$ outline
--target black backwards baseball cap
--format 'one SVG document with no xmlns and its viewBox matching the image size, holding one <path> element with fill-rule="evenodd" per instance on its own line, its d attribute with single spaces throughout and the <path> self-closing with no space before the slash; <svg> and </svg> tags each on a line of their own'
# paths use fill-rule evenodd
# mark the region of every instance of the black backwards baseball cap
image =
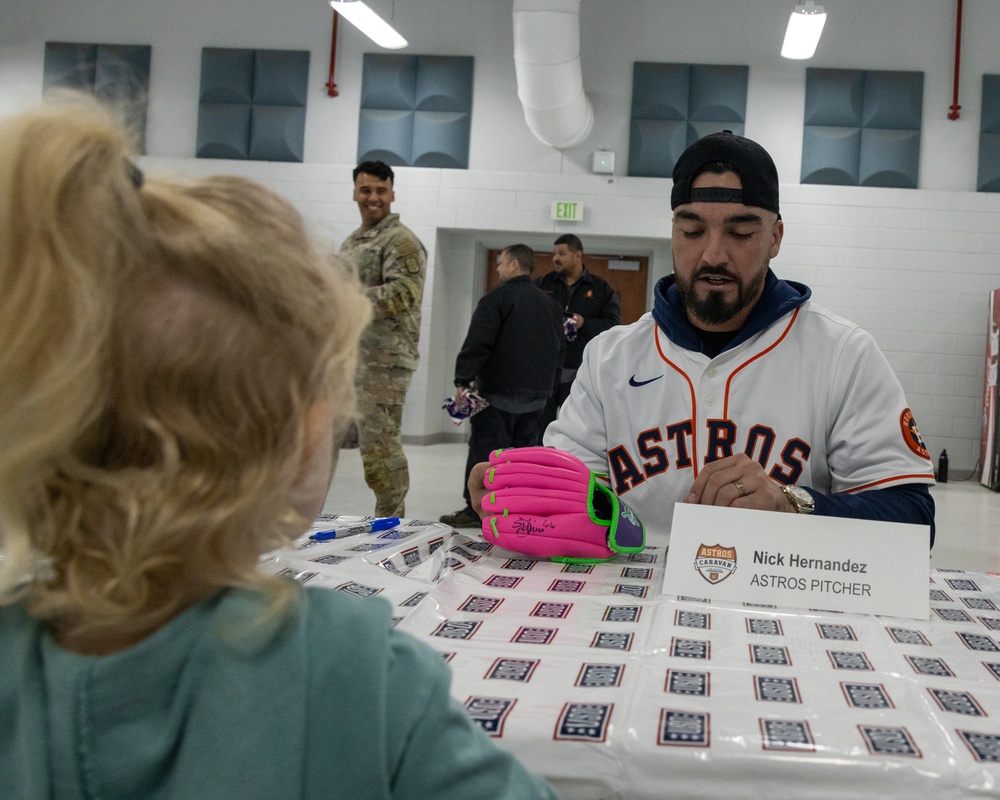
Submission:
<svg viewBox="0 0 1000 800">
<path fill-rule="evenodd" d="M 673 170 L 673 186 L 671 194 L 671 209 L 692 202 L 730 202 L 763 208 L 780 215 L 778 176 L 774 162 L 765 149 L 755 142 L 726 130 L 702 137 L 687 148 L 678 159 Z M 702 172 L 705 165 L 714 162 L 731 163 L 741 178 L 742 190 L 717 187 L 692 189 L 691 183 Z"/>
</svg>

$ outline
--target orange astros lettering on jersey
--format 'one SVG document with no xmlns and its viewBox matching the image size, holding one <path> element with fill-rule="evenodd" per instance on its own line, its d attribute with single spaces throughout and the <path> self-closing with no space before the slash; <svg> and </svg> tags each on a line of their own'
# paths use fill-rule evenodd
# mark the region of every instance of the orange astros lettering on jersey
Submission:
<svg viewBox="0 0 1000 800">
<path fill-rule="evenodd" d="M 900 417 L 900 426 L 904 441 L 909 449 L 917 455 L 927 459 L 931 458 L 923 441 L 915 421 L 913 414 L 909 408 L 905 408 Z"/>
</svg>

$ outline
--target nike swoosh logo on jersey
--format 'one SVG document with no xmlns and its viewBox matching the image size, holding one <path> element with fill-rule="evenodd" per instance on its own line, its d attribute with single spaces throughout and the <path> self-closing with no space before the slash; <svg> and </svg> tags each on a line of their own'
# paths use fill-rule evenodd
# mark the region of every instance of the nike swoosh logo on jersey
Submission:
<svg viewBox="0 0 1000 800">
<path fill-rule="evenodd" d="M 633 387 L 640 387 L 658 380 L 663 377 L 662 373 L 661 375 L 647 380 L 641 381 L 637 381 L 634 374 L 629 380 L 629 385 Z"/>
</svg>

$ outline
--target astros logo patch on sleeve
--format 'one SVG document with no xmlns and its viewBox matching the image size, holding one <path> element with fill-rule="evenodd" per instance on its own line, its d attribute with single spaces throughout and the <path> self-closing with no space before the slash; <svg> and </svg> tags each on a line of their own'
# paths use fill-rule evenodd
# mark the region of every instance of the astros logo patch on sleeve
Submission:
<svg viewBox="0 0 1000 800">
<path fill-rule="evenodd" d="M 900 425 L 902 434 L 904 441 L 911 451 L 925 459 L 929 459 L 930 455 L 923 441 L 914 419 L 912 412 L 909 408 L 905 408 L 900 417 Z"/>
</svg>

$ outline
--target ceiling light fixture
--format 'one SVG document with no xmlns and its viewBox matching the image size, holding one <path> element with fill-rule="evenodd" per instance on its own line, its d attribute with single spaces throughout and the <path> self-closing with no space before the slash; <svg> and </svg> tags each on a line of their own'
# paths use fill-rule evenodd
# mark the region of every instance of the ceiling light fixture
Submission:
<svg viewBox="0 0 1000 800">
<path fill-rule="evenodd" d="M 791 13 L 781 51 L 781 56 L 790 59 L 809 59 L 814 55 L 826 21 L 827 16 L 822 6 L 817 5 L 811 0 L 807 0 L 797 5 Z"/>
<path fill-rule="evenodd" d="M 361 0 L 329 0 L 330 6 L 381 47 L 389 49 L 399 49 L 407 47 L 407 41 L 387 22 Z"/>
</svg>

